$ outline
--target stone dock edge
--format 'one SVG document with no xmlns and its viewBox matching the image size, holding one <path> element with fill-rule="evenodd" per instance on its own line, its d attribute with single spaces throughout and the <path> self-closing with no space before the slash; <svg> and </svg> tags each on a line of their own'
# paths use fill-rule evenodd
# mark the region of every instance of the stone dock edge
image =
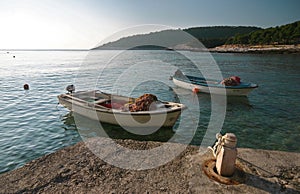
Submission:
<svg viewBox="0 0 300 194">
<path fill-rule="evenodd" d="M 58 151 L 29 162 L 22 167 L 0 175 L 0 193 L 300 193 L 300 153 L 295 153 L 242 148 L 238 148 L 238 158 L 236 162 L 239 168 L 239 172 L 243 174 L 243 181 L 234 185 L 229 185 L 217 182 L 206 175 L 203 169 L 203 164 L 209 160 L 213 160 L 211 152 L 205 148 L 200 148 L 206 152 L 199 152 L 199 147 L 195 146 L 188 146 L 175 143 L 167 143 L 171 147 L 178 146 L 178 148 L 182 147 L 184 151 L 169 162 L 156 168 L 145 170 L 132 170 L 120 168 L 105 162 L 94 154 L 88 147 L 92 146 L 97 147 L 100 141 L 103 149 L 111 150 L 111 143 L 104 143 L 106 140 L 102 138 L 94 138 L 84 142 L 80 142 L 72 146 L 64 148 Z M 156 148 L 166 143 L 147 141 L 142 142 L 133 140 L 113 140 L 119 145 L 136 150 L 144 150 Z M 114 157 L 118 157 L 118 153 L 113 153 Z"/>
</svg>

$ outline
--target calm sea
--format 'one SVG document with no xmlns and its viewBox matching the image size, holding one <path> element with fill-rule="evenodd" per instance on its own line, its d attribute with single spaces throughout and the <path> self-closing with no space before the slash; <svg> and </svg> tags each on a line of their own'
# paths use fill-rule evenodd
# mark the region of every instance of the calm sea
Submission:
<svg viewBox="0 0 300 194">
<path fill-rule="evenodd" d="M 131 51 L 121 54 L 117 51 L 97 51 L 92 55 L 86 51 L 0 51 L 0 173 L 14 169 L 23 165 L 29 161 L 67 146 L 72 145 L 82 140 L 72 114 L 64 108 L 57 104 L 57 95 L 65 92 L 65 87 L 70 84 L 75 84 L 78 90 L 92 89 L 96 88 L 108 92 L 115 92 L 126 95 L 129 82 L 138 78 L 141 70 L 146 72 L 155 69 L 157 73 L 153 73 L 153 80 L 146 80 L 135 87 L 130 95 L 137 96 L 146 92 L 156 94 L 161 100 L 177 101 L 176 96 L 171 88 L 162 83 L 155 80 L 161 76 L 167 76 L 163 73 L 169 70 L 169 64 L 182 69 L 187 73 L 195 74 L 189 59 L 203 64 L 203 68 L 209 70 L 211 61 L 207 63 L 204 54 L 193 52 L 183 52 L 184 56 L 168 51 Z M 238 75 L 245 81 L 253 82 L 259 84 L 259 88 L 255 90 L 246 98 L 228 98 L 227 110 L 222 132 L 234 132 L 238 138 L 238 146 L 251 148 L 300 152 L 300 55 L 261 55 L 239 54 L 212 54 L 213 58 L 220 68 L 224 77 Z M 201 113 L 197 130 L 191 144 L 199 145 L 207 127 L 211 112 L 210 95 L 200 94 L 193 96 L 199 100 Z M 121 129 L 115 126 L 105 125 L 110 135 L 115 138 L 130 138 L 129 134 L 124 133 Z M 166 137 L 170 137 L 173 133 L 165 132 L 169 134 L 153 134 L 149 140 L 162 140 Z M 121 76 L 130 81 L 124 81 L 115 88 L 114 84 Z M 22 86 L 26 83 L 30 85 L 30 90 L 24 91 Z M 186 95 L 193 95 L 189 90 Z M 170 86 L 175 87 L 170 80 Z M 182 138 L 186 135 L 183 131 Z M 217 72 L 208 72 L 213 74 Z"/>
</svg>

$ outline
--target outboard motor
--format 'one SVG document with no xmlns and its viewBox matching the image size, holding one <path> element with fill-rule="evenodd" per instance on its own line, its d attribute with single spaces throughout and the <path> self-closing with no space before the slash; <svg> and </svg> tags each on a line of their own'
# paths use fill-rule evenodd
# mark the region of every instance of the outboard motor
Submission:
<svg viewBox="0 0 300 194">
<path fill-rule="evenodd" d="M 68 92 L 69 93 L 73 93 L 75 91 L 75 87 L 72 83 L 72 85 L 68 85 L 66 88 L 66 89 Z"/>
</svg>

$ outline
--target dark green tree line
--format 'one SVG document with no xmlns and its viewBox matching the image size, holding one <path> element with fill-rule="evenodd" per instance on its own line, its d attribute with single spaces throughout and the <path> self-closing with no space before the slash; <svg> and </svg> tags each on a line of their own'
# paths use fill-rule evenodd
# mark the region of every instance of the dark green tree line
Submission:
<svg viewBox="0 0 300 194">
<path fill-rule="evenodd" d="M 254 31 L 247 34 L 237 34 L 226 41 L 226 44 L 248 44 L 252 45 L 263 44 L 300 44 L 300 21 L 298 21 L 293 23 L 281 26 L 273 27 L 261 30 Z"/>
</svg>

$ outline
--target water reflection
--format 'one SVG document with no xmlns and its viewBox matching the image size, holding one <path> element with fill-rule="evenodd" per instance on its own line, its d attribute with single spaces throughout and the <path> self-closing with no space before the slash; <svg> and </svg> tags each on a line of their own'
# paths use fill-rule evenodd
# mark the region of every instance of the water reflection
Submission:
<svg viewBox="0 0 300 194">
<path fill-rule="evenodd" d="M 66 130 L 77 130 L 77 128 L 74 120 L 73 113 L 74 112 L 71 112 L 67 113 L 68 114 L 62 116 L 61 119 L 62 123 L 64 124 L 63 127 Z"/>
<path fill-rule="evenodd" d="M 101 123 L 103 130 L 101 130 L 99 121 L 92 120 L 88 118 L 84 117 L 73 112 L 70 112 L 62 117 L 62 121 L 66 127 L 64 128 L 67 130 L 74 129 L 78 131 L 83 139 L 87 138 L 96 137 L 108 137 L 114 139 L 130 139 L 142 141 L 158 141 L 163 142 L 167 141 L 172 138 L 175 133 L 172 128 L 160 128 L 155 132 L 151 134 L 147 135 L 137 135 L 129 132 L 125 130 L 120 126 L 103 123 Z"/>
<path fill-rule="evenodd" d="M 227 102 L 228 104 L 243 105 L 252 107 L 251 106 L 249 100 L 247 96 L 228 96 L 227 98 Z"/>
</svg>

